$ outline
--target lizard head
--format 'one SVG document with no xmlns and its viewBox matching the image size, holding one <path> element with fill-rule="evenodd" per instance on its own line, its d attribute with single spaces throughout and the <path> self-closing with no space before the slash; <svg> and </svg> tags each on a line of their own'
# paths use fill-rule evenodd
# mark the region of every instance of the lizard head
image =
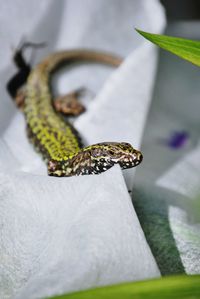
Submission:
<svg viewBox="0 0 200 299">
<path fill-rule="evenodd" d="M 69 156 L 68 160 L 58 162 L 54 161 L 49 161 L 48 165 L 49 175 L 58 176 L 71 176 L 76 175 L 97 174 L 101 173 L 109 169 L 116 164 L 119 164 L 122 169 L 126 169 L 134 167 L 140 164 L 143 158 L 141 152 L 135 149 L 128 143 L 122 142 L 123 143 L 111 142 L 103 142 L 105 143 L 100 143 L 89 146 L 82 149 L 80 151 Z"/>
<path fill-rule="evenodd" d="M 140 164 L 143 158 L 141 152 L 133 148 L 129 143 L 121 142 L 122 143 L 114 142 L 103 142 L 105 143 L 100 143 L 84 148 L 83 152 L 84 151 L 88 151 L 90 152 L 91 162 L 91 173 L 100 173 L 105 171 L 110 168 L 115 164 L 119 164 L 122 169 L 125 169 L 134 167 Z"/>
</svg>

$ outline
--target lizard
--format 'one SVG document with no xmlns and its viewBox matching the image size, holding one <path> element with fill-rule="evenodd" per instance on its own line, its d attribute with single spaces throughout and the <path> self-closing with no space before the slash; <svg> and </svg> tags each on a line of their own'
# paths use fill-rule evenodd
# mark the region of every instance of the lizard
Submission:
<svg viewBox="0 0 200 299">
<path fill-rule="evenodd" d="M 35 147 L 42 155 L 47 164 L 48 175 L 52 176 L 63 177 L 93 174 L 99 174 L 109 169 L 115 164 L 119 164 L 122 169 L 132 168 L 140 164 L 143 158 L 142 153 L 134 148 L 128 142 L 103 142 L 83 147 L 79 133 L 72 124 L 61 116 L 58 111 L 68 114 L 77 115 L 84 111 L 83 106 L 77 102 L 76 98 L 81 90 L 71 93 L 71 98 L 64 96 L 65 111 L 59 107 L 62 107 L 58 99 L 57 105 L 53 105 L 50 82 L 51 77 L 58 68 L 64 65 L 74 62 L 98 62 L 118 67 L 121 63 L 122 59 L 112 54 L 91 50 L 77 49 L 52 53 L 45 58 L 32 69 L 25 62 L 21 63 L 22 69 L 25 64 L 26 71 L 23 80 L 18 84 L 14 84 L 14 91 L 12 90 L 12 96 L 19 99 L 20 105 L 23 109 L 27 127 L 28 137 Z M 13 84 L 17 82 L 15 77 L 8 84 L 8 90 L 12 88 Z M 18 50 L 17 54 L 23 61 L 22 51 Z M 25 87 L 21 88 L 22 83 L 25 83 Z M 27 81 L 24 79 L 27 75 Z"/>
</svg>

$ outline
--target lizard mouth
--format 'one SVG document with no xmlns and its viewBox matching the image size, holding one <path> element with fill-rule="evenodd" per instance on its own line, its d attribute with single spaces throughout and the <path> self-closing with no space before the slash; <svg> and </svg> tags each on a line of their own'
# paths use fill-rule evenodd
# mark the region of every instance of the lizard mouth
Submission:
<svg viewBox="0 0 200 299">
<path fill-rule="evenodd" d="M 137 155 L 137 159 L 136 160 L 139 165 L 142 161 L 143 159 L 143 156 L 141 152 L 138 152 Z"/>
<path fill-rule="evenodd" d="M 143 157 L 142 153 L 138 151 L 139 152 L 127 155 L 120 160 L 122 161 L 119 161 L 119 163 L 122 169 L 132 168 L 133 167 L 137 166 L 142 162 L 143 158 Z"/>
</svg>

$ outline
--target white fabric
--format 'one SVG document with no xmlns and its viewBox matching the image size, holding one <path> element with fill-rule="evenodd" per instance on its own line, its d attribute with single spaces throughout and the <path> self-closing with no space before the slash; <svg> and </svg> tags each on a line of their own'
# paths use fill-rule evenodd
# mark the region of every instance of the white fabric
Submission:
<svg viewBox="0 0 200 299">
<path fill-rule="evenodd" d="M 49 295 L 108 284 L 160 276 L 158 268 L 147 244 L 130 200 L 120 168 L 116 167 L 101 175 L 58 179 L 46 176 L 45 165 L 27 141 L 23 115 L 15 109 L 5 91 L 5 83 L 15 69 L 8 66 L 11 59 L 9 49 L 10 45 L 17 44 L 22 36 L 26 35 L 30 41 L 48 41 L 48 48 L 41 50 L 37 56 L 38 60 L 51 51 L 63 48 L 85 47 L 105 50 L 128 57 L 120 67 L 114 71 L 103 67 L 85 66 L 66 75 L 58 82 L 59 92 L 65 92 L 77 86 L 86 85 L 97 94 L 93 103 L 87 102 L 89 110 L 74 123 L 88 144 L 100 141 L 130 141 L 136 148 L 140 146 L 144 125 L 150 102 L 156 65 L 156 49 L 146 42 L 134 32 L 134 27 L 156 32 L 161 32 L 164 26 L 165 20 L 162 8 L 156 0 L 95 1 L 91 0 L 41 1 L 28 1 L 18 0 L 14 2 L 10 0 L 3 3 L 0 16 L 0 28 L 5 28 L 1 41 L 1 50 L 5 59 L 0 61 L 1 83 L 0 94 L 2 98 L 0 105 L 0 164 L 1 168 L 0 181 L 0 254 L 1 258 L 0 279 L 0 298 L 38 298 Z M 133 171 L 126 171 L 126 179 L 128 186 L 132 189 L 133 179 Z"/>
<path fill-rule="evenodd" d="M 142 279 L 157 276 L 159 272 L 143 235 L 119 168 L 117 167 L 100 176 L 92 176 L 89 185 L 87 177 L 83 176 L 78 179 L 79 188 L 76 181 L 72 178 L 66 181 L 48 177 L 21 173 L 12 175 L 1 175 L 1 183 L 5 186 L 1 192 L 2 198 L 0 206 L 1 212 L 2 235 L 1 242 L 1 265 L 3 272 L 1 290 L 8 286 L 7 293 L 13 293 L 17 288 L 25 286 L 17 298 L 34 298 L 49 295 L 52 291 L 57 293 L 79 289 L 125 281 Z M 69 195 L 73 192 L 73 197 Z"/>
</svg>

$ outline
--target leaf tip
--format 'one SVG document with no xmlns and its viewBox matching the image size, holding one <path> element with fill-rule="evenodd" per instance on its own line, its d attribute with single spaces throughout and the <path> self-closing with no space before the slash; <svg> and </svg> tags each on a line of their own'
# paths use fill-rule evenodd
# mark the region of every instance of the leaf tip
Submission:
<svg viewBox="0 0 200 299">
<path fill-rule="evenodd" d="M 140 34 L 144 33 L 143 32 L 143 31 L 135 27 L 134 30 L 135 28 L 135 32 L 136 31 Z"/>
<path fill-rule="evenodd" d="M 148 39 L 149 36 L 151 36 L 151 34 L 141 30 L 137 28 L 134 29 L 139 33 L 139 34 Z"/>
</svg>

